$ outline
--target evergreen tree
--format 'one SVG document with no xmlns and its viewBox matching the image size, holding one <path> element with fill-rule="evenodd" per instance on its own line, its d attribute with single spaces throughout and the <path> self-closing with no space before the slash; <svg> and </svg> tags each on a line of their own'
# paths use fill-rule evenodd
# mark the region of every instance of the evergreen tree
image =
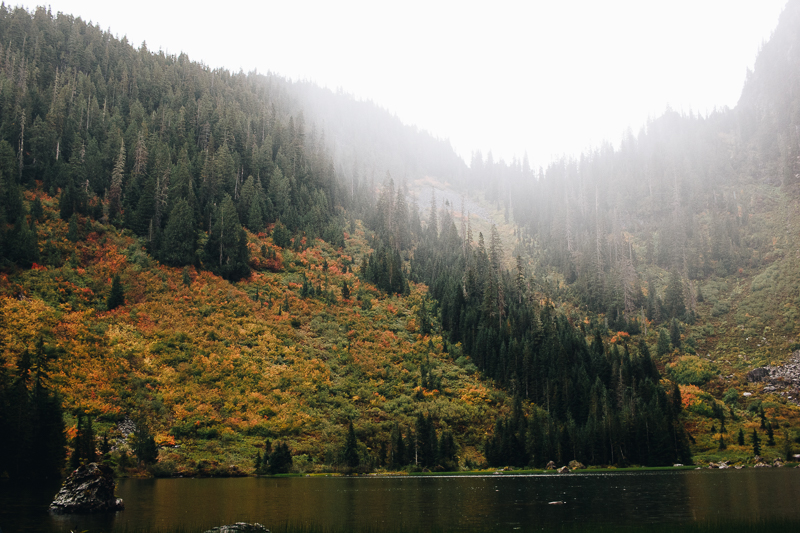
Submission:
<svg viewBox="0 0 800 533">
<path fill-rule="evenodd" d="M 268 468 L 268 472 L 272 475 L 289 472 L 293 462 L 292 456 L 287 444 L 284 442 L 280 442 L 275 446 L 275 450 L 269 455 Z"/>
<path fill-rule="evenodd" d="M 342 283 L 342 299 L 345 300 L 349 300 L 350 298 L 350 289 L 348 285 L 346 280 L 345 279 Z"/>
<path fill-rule="evenodd" d="M 214 220 L 205 249 L 205 255 L 204 264 L 216 274 L 220 275 L 224 278 L 236 281 L 248 275 L 250 271 L 248 264 L 249 258 L 249 250 L 247 246 L 247 236 L 241 225 L 233 202 L 230 196 L 226 194 L 215 214 Z"/>
<path fill-rule="evenodd" d="M 759 456 L 761 452 L 760 443 L 760 439 L 755 428 L 754 428 L 752 433 L 751 440 L 753 451 L 754 456 Z"/>
<path fill-rule="evenodd" d="M 169 220 L 163 233 L 160 250 L 160 260 L 167 265 L 180 266 L 194 264 L 196 257 L 196 235 L 193 225 L 193 217 L 191 208 L 186 200 L 181 197 L 176 203 L 170 215 Z"/>
<path fill-rule="evenodd" d="M 158 456 L 158 450 L 153 436 L 149 431 L 147 427 L 144 423 L 139 423 L 136 427 L 133 437 L 133 452 L 140 461 L 146 465 L 154 464 L 157 460 Z"/>
<path fill-rule="evenodd" d="M 256 454 L 254 461 L 254 470 L 256 474 L 260 474 L 262 467 L 262 459 L 260 451 L 257 451 Z"/>
<path fill-rule="evenodd" d="M 77 214 L 73 213 L 69 218 L 68 231 L 67 235 L 67 239 L 74 243 L 78 241 L 80 237 L 79 236 Z"/>
<path fill-rule="evenodd" d="M 107 307 L 109 311 L 125 304 L 124 293 L 119 274 L 118 274 L 113 277 L 111 290 L 107 299 Z"/>
<path fill-rule="evenodd" d="M 745 438 L 744 433 L 742 428 L 740 428 L 738 433 L 737 440 L 738 445 L 743 446 L 744 446 L 745 442 Z"/>
<path fill-rule="evenodd" d="M 291 243 L 291 234 L 289 230 L 279 221 L 277 221 L 272 231 L 272 239 L 274 244 L 282 248 L 287 248 Z"/>
<path fill-rule="evenodd" d="M 343 453 L 345 465 L 350 468 L 354 468 L 358 466 L 360 462 L 358 451 L 358 442 L 354 432 L 352 421 L 350 421 L 348 427 Z"/>
<path fill-rule="evenodd" d="M 665 329 L 660 328 L 656 350 L 657 355 L 660 357 L 670 352 L 670 340 L 668 335 Z"/>
<path fill-rule="evenodd" d="M 671 343 L 674 348 L 680 349 L 681 345 L 681 329 L 677 319 L 673 318 L 670 323 L 670 339 Z"/>
<path fill-rule="evenodd" d="M 678 318 L 682 318 L 686 312 L 683 285 L 681 278 L 677 271 L 673 271 L 664 294 L 664 304 L 668 312 L 668 316 L 673 319 Z"/>
</svg>

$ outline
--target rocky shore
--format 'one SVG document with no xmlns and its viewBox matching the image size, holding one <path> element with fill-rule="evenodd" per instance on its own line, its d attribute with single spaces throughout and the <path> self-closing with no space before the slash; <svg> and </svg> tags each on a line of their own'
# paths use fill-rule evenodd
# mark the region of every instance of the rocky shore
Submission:
<svg viewBox="0 0 800 533">
<path fill-rule="evenodd" d="M 50 511 L 57 514 L 88 513 L 115 511 L 123 509 L 124 505 L 122 499 L 115 496 L 115 483 L 112 469 L 104 464 L 90 463 L 77 469 L 67 478 L 50 506 Z"/>
</svg>

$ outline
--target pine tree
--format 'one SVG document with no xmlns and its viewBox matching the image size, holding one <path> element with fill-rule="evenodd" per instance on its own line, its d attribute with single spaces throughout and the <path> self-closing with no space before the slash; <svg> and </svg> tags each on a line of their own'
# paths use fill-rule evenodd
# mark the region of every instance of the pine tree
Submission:
<svg viewBox="0 0 800 533">
<path fill-rule="evenodd" d="M 659 332 L 658 340 L 656 350 L 657 355 L 660 357 L 670 352 L 670 340 L 668 335 L 665 329 L 661 328 Z"/>
<path fill-rule="evenodd" d="M 742 428 L 740 428 L 738 433 L 737 440 L 738 445 L 743 446 L 744 446 L 745 442 L 745 438 L 744 433 Z"/>
<path fill-rule="evenodd" d="M 348 427 L 343 453 L 345 465 L 351 468 L 356 468 L 360 462 L 358 451 L 358 442 L 354 432 L 352 421 L 350 421 Z"/>
<path fill-rule="evenodd" d="M 680 349 L 681 345 L 681 329 L 677 319 L 673 318 L 670 324 L 670 340 L 674 348 Z"/>
<path fill-rule="evenodd" d="M 158 457 L 158 450 L 153 436 L 149 431 L 145 424 L 139 423 L 136 427 L 133 437 L 133 449 L 134 453 L 140 461 L 146 465 L 152 464 L 156 462 Z"/>
<path fill-rule="evenodd" d="M 275 446 L 275 450 L 269 455 L 269 459 L 268 472 L 273 475 L 276 474 L 289 472 L 293 462 L 292 456 L 287 444 L 284 442 L 280 442 Z"/>
<path fill-rule="evenodd" d="M 111 177 L 111 185 L 108 193 L 109 211 L 109 219 L 113 222 L 120 213 L 122 206 L 122 193 L 125 165 L 126 158 L 124 141 L 122 141 L 119 152 Z"/>
<path fill-rule="evenodd" d="M 69 219 L 67 239 L 74 243 L 78 241 L 80 237 L 79 238 L 78 225 L 77 214 L 73 213 Z"/>
<path fill-rule="evenodd" d="M 770 446 L 775 446 L 774 433 L 772 425 L 769 421 L 766 424 L 767 438 L 768 436 L 767 445 Z"/>
<path fill-rule="evenodd" d="M 760 440 L 756 429 L 754 428 L 752 433 L 751 440 L 753 451 L 754 456 L 759 456 L 761 452 L 760 444 Z"/>
<path fill-rule="evenodd" d="M 181 197 L 176 203 L 171 213 L 162 238 L 160 249 L 160 260 L 167 265 L 175 266 L 192 265 L 196 259 L 196 233 L 193 226 L 193 217 L 191 208 L 186 200 Z"/>
<path fill-rule="evenodd" d="M 670 318 L 682 318 L 686 313 L 683 285 L 681 278 L 677 271 L 673 271 L 664 294 L 665 299 L 664 304 L 668 312 Z"/>
<path fill-rule="evenodd" d="M 106 304 L 109 311 L 125 304 L 124 293 L 119 274 L 113 276 L 112 285 Z"/>
<path fill-rule="evenodd" d="M 257 451 L 256 454 L 254 462 L 254 470 L 256 474 L 257 474 L 261 472 L 262 464 L 262 459 L 260 451 Z"/>
<path fill-rule="evenodd" d="M 249 250 L 247 246 L 247 236 L 241 225 L 233 202 L 230 196 L 226 194 L 215 214 L 214 220 L 205 249 L 204 265 L 215 273 L 226 279 L 236 281 L 248 275 L 250 271 L 248 264 L 249 258 Z"/>
<path fill-rule="evenodd" d="M 350 298 L 350 289 L 348 285 L 346 280 L 345 279 L 342 283 L 342 299 L 345 300 L 349 300 Z"/>
</svg>

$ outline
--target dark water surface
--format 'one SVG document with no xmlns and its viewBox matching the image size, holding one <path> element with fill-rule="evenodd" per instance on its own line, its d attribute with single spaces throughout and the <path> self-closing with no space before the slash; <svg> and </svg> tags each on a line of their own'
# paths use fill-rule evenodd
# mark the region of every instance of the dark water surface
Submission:
<svg viewBox="0 0 800 533">
<path fill-rule="evenodd" d="M 49 516 L 46 508 L 58 488 L 57 484 L 24 487 L 0 479 L 0 529 L 3 533 L 26 532 L 70 532 L 198 531 L 238 521 L 258 522 L 277 530 L 289 525 L 344 531 L 423 531 L 431 529 L 451 531 L 489 530 L 504 531 L 544 531 L 595 525 L 609 527 L 696 522 L 783 520 L 800 522 L 800 469 L 747 469 L 743 470 L 513 476 L 273 478 L 119 480 L 116 493 L 125 500 L 126 510 L 101 516 L 67 517 Z M 564 505 L 549 505 L 553 501 L 564 501 Z"/>
</svg>

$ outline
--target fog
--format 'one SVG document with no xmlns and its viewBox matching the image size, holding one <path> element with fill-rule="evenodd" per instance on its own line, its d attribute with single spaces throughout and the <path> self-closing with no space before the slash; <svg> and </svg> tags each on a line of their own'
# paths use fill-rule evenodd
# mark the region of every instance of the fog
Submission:
<svg viewBox="0 0 800 533">
<path fill-rule="evenodd" d="M 319 2 L 234 2 L 189 5 L 143 0 L 131 5 L 97 0 L 57 0 L 48 2 L 53 11 L 62 11 L 91 21 L 138 46 L 145 40 L 149 49 L 174 54 L 185 52 L 194 60 L 235 71 L 270 71 L 295 79 L 306 79 L 380 104 L 403 120 L 448 140 L 467 162 L 473 149 L 509 160 L 527 153 L 532 165 L 543 165 L 560 154 L 574 154 L 607 140 L 616 143 L 628 127 L 637 132 L 649 118 L 662 114 L 666 108 L 705 114 L 716 108 L 736 104 L 748 67 L 752 67 L 759 45 L 770 36 L 785 2 L 781 0 L 644 3 L 635 1 L 583 2 L 498 2 L 472 6 L 457 2 L 408 1 L 391 3 L 359 1 Z"/>
</svg>

